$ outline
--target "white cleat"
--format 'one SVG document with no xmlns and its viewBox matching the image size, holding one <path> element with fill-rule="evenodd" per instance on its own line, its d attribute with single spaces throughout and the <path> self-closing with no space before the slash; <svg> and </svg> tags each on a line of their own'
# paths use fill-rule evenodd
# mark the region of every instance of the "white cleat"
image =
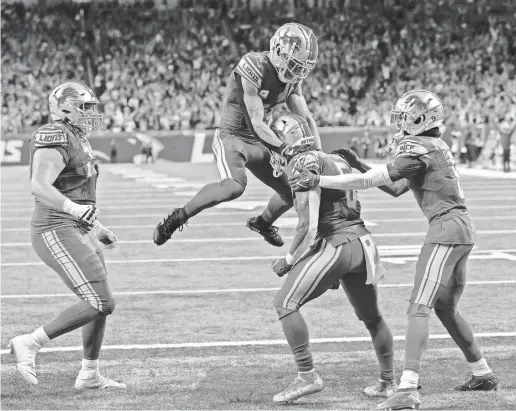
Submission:
<svg viewBox="0 0 516 411">
<path fill-rule="evenodd" d="M 397 390 L 397 386 L 394 380 L 390 381 L 386 381 L 380 379 L 377 385 L 364 388 L 364 393 L 370 397 L 383 397 L 387 398 L 393 395 Z"/>
<path fill-rule="evenodd" d="M 8 345 L 11 354 L 15 355 L 17 363 L 17 368 L 23 378 L 31 384 L 36 385 L 38 384 L 38 380 L 36 374 L 35 358 L 37 353 L 41 347 L 35 343 L 31 335 L 27 334 L 23 334 L 11 339 Z"/>
<path fill-rule="evenodd" d="M 309 381 L 304 380 L 298 376 L 289 386 L 288 388 L 273 397 L 273 401 L 276 402 L 287 403 L 292 402 L 304 396 L 310 395 L 318 392 L 322 391 L 324 387 L 324 383 L 321 377 L 315 372 L 314 378 Z"/>
<path fill-rule="evenodd" d="M 96 389 L 114 388 L 117 389 L 125 389 L 127 388 L 126 384 L 98 375 L 97 377 L 87 379 L 82 377 L 78 376 L 75 383 L 75 390 Z"/>
</svg>

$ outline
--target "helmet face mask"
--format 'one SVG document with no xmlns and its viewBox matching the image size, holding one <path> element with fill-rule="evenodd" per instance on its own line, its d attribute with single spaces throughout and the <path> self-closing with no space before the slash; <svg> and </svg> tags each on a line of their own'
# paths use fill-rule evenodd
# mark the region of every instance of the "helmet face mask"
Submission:
<svg viewBox="0 0 516 411">
<path fill-rule="evenodd" d="M 270 44 L 270 55 L 271 61 L 276 69 L 280 81 L 287 83 L 295 83 L 303 80 L 308 76 L 315 66 L 318 54 L 318 46 L 317 39 L 313 33 L 308 27 L 295 23 L 289 23 L 280 27 L 271 39 Z"/>
<path fill-rule="evenodd" d="M 53 118 L 59 119 L 79 128 L 84 132 L 101 129 L 103 115 L 99 113 L 99 106 L 100 102 L 90 88 L 81 83 L 75 82 L 67 82 L 60 85 L 53 90 L 49 97 L 49 102 L 50 112 Z"/>
</svg>

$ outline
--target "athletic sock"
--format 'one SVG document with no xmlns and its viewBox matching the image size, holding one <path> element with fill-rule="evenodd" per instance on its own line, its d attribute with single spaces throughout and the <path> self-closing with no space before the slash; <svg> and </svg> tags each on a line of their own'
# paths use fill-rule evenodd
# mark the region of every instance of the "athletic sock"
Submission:
<svg viewBox="0 0 516 411">
<path fill-rule="evenodd" d="M 42 347 L 49 343 L 50 339 L 43 329 L 43 327 L 38 327 L 35 331 L 31 333 L 33 340 L 38 346 Z"/>
<path fill-rule="evenodd" d="M 404 370 L 401 379 L 400 384 L 398 388 L 401 389 L 417 389 L 418 386 L 419 374 L 413 371 L 408 370 Z"/>
<path fill-rule="evenodd" d="M 79 377 L 82 379 L 92 379 L 96 378 L 100 376 L 99 369 L 99 359 L 91 360 L 87 359 L 83 359 L 82 362 L 82 367 L 79 373 Z"/>
<path fill-rule="evenodd" d="M 267 206 L 263 212 L 261 216 L 264 221 L 270 226 L 282 215 L 292 207 L 292 202 L 285 201 L 283 197 L 276 192 L 269 201 Z"/>
<path fill-rule="evenodd" d="M 481 358 L 481 359 L 475 362 L 469 364 L 472 370 L 473 375 L 477 377 L 482 377 L 492 373 L 493 372 L 490 367 L 489 367 L 485 358 Z"/>
<path fill-rule="evenodd" d="M 408 316 L 408 325 L 406 334 L 404 370 L 409 370 L 419 374 L 422 358 L 427 346 L 429 337 L 429 324 L 430 316 L 423 314 L 419 315 Z"/>
<path fill-rule="evenodd" d="M 314 369 L 312 356 L 309 347 L 309 334 L 307 325 L 299 311 L 295 311 L 281 319 L 282 327 L 288 343 L 294 356 L 298 372 L 308 372 Z"/>
<path fill-rule="evenodd" d="M 315 376 L 315 369 L 312 368 L 311 370 L 307 371 L 298 371 L 298 376 L 305 381 L 310 381 L 314 380 Z"/>
</svg>

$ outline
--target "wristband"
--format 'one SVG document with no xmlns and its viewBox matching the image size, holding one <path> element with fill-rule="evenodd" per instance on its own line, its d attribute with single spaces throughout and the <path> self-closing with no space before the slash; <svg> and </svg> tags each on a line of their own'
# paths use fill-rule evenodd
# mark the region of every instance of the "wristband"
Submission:
<svg viewBox="0 0 516 411">
<path fill-rule="evenodd" d="M 75 216 L 76 213 L 73 212 L 73 209 L 78 205 L 67 198 L 64 202 L 62 206 L 62 211 L 63 211 L 71 215 Z"/>
<path fill-rule="evenodd" d="M 288 253 L 285 258 L 285 261 L 288 263 L 286 264 L 292 265 L 293 261 L 293 256 L 289 253 Z"/>
<path fill-rule="evenodd" d="M 94 234 L 98 234 L 96 233 L 104 228 L 102 224 L 97 220 L 94 221 L 92 231 Z"/>
</svg>

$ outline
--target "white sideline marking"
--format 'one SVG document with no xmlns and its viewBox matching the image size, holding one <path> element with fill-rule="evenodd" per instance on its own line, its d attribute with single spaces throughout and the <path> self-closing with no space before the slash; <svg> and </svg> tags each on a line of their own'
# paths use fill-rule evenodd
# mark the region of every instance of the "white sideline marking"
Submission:
<svg viewBox="0 0 516 411">
<path fill-rule="evenodd" d="M 138 344 L 116 345 L 103 345 L 102 350 L 136 350 L 169 349 L 199 348 L 222 347 L 264 346 L 283 345 L 287 345 L 286 340 L 250 340 L 248 341 L 230 341 L 208 342 L 167 343 L 157 344 Z M 317 338 L 309 340 L 311 344 L 335 343 L 369 342 L 372 340 L 370 336 L 365 337 L 345 337 Z M 497 332 L 493 333 L 474 333 L 475 338 L 489 338 L 516 337 L 516 332 Z M 42 348 L 40 352 L 70 352 L 83 350 L 83 346 L 70 346 L 62 347 Z M 433 334 L 429 338 L 435 340 L 452 339 L 448 334 Z M 399 341 L 404 341 L 406 336 L 394 336 L 394 340 Z M 0 350 L 1 355 L 9 354 L 9 350 Z"/>
<path fill-rule="evenodd" d="M 232 237 L 204 238 L 173 239 L 173 244 L 190 243 L 210 243 L 233 242 L 263 241 L 262 237 L 258 236 L 254 236 L 252 237 L 242 237 L 238 238 Z M 376 233 L 372 232 L 374 238 L 399 237 L 426 236 L 427 232 L 420 232 L 416 233 L 412 232 L 396 233 Z M 480 230 L 475 232 L 480 235 L 485 234 L 512 234 L 516 233 L 516 230 Z M 153 240 L 150 239 L 146 240 L 124 240 L 118 241 L 118 244 L 153 244 Z M 31 246 L 31 242 L 15 242 L 11 243 L 1 243 L 1 247 L 22 247 Z M 294 236 L 283 236 L 283 240 L 291 240 Z"/>
<path fill-rule="evenodd" d="M 274 291 L 278 291 L 280 288 L 246 288 L 242 289 L 216 289 L 194 290 L 154 290 L 138 291 L 114 292 L 114 295 L 119 296 L 157 295 L 174 295 L 178 296 L 189 295 L 216 294 L 241 293 L 254 293 Z M 1 295 L 0 299 L 5 300 L 5 299 L 44 298 L 69 297 L 76 297 L 75 294 L 69 293 L 61 293 L 59 294 L 13 294 Z M 516 284 L 516 280 L 494 280 L 492 281 L 468 281 L 466 285 L 488 285 L 511 284 Z M 378 288 L 403 288 L 412 287 L 414 283 L 402 283 L 398 284 L 379 284 Z"/>
<path fill-rule="evenodd" d="M 417 218 L 380 219 L 364 220 L 366 226 L 375 226 L 384 223 L 395 223 L 416 222 L 427 223 L 426 219 L 422 216 Z M 245 227 L 244 222 L 231 222 L 223 223 L 213 222 L 205 223 L 189 223 L 188 227 L 202 227 L 206 228 L 219 227 Z M 282 228 L 294 227 L 297 223 L 297 217 L 281 217 L 275 224 Z M 131 229 L 154 228 L 157 224 L 125 225 L 113 225 L 109 224 L 109 229 Z M 475 221 L 482 221 L 484 220 L 491 221 L 495 218 L 501 220 L 512 220 L 516 219 L 516 215 L 507 215 L 503 216 L 476 216 L 472 219 Z M 16 228 L 2 228 L 1 231 L 10 232 L 27 232 L 30 230 L 23 228 L 24 229 Z"/>
<path fill-rule="evenodd" d="M 132 260 L 128 259 L 120 260 L 109 260 L 105 262 L 108 264 L 130 264 L 169 263 L 196 262 L 215 262 L 238 261 L 258 261 L 278 259 L 284 257 L 284 255 L 278 255 L 274 256 L 250 256 L 228 257 L 211 257 L 189 258 L 161 259 L 146 259 Z M 516 250 L 495 250 L 491 251 L 487 250 L 483 250 L 482 253 L 490 253 L 488 254 L 470 254 L 469 259 L 507 259 L 504 254 L 507 252 L 516 252 Z M 4 263 L 0 264 L 0 267 L 35 266 L 41 266 L 46 265 L 42 262 L 23 262 L 19 263 Z M 390 259 L 382 256 L 382 253 L 380 253 L 383 262 L 388 262 L 399 263 L 402 261 L 417 261 L 418 257 L 403 257 Z M 390 256 L 395 255 L 400 255 L 398 254 L 390 254 Z"/>
</svg>

